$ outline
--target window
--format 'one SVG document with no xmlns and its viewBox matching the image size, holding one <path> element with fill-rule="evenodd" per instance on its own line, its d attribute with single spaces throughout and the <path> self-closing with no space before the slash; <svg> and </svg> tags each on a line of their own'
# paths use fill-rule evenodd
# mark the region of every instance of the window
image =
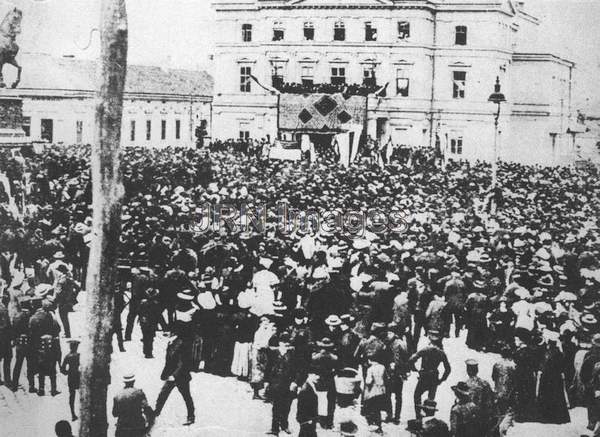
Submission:
<svg viewBox="0 0 600 437">
<path fill-rule="evenodd" d="M 131 120 L 130 123 L 130 141 L 135 141 L 136 131 L 136 124 L 135 120 Z"/>
<path fill-rule="evenodd" d="M 82 144 L 83 140 L 83 121 L 79 120 L 77 120 L 76 123 L 76 144 Z"/>
<path fill-rule="evenodd" d="M 462 137 L 458 137 L 460 138 L 452 139 L 450 141 L 450 153 L 453 154 L 458 154 L 458 155 L 462 154 L 463 148 L 463 141 Z"/>
<path fill-rule="evenodd" d="M 250 24 L 243 24 L 242 27 L 242 40 L 245 42 L 251 42 L 252 40 L 252 25 Z"/>
<path fill-rule="evenodd" d="M 29 137 L 31 134 L 31 117 L 29 116 L 24 116 L 22 119 L 22 128 L 25 134 L 25 136 Z"/>
<path fill-rule="evenodd" d="M 239 125 L 239 139 L 244 141 L 248 141 L 250 138 L 250 126 L 248 122 L 240 122 Z"/>
<path fill-rule="evenodd" d="M 332 67 L 331 70 L 331 84 L 336 85 L 342 85 L 346 83 L 345 72 L 345 68 L 343 67 Z"/>
<path fill-rule="evenodd" d="M 175 119 L 175 139 L 179 140 L 181 137 L 181 120 L 177 119 L 176 121 Z"/>
<path fill-rule="evenodd" d="M 312 86 L 314 83 L 314 66 L 310 65 L 304 65 L 301 69 L 301 80 L 303 85 L 306 86 Z"/>
<path fill-rule="evenodd" d="M 344 22 L 339 21 L 334 24 L 334 41 L 345 41 L 346 35 Z"/>
<path fill-rule="evenodd" d="M 284 28 L 282 23 L 280 22 L 276 22 L 274 23 L 273 32 L 273 41 L 282 41 L 284 38 Z"/>
<path fill-rule="evenodd" d="M 456 26 L 455 31 L 455 45 L 466 45 L 467 43 L 467 27 L 465 26 Z"/>
<path fill-rule="evenodd" d="M 398 39 L 402 40 L 410 37 L 410 23 L 406 21 L 401 21 L 399 22 L 398 23 Z"/>
<path fill-rule="evenodd" d="M 406 77 L 406 73 L 402 69 L 398 69 L 396 76 L 396 95 L 404 97 L 408 97 L 409 93 L 409 78 Z"/>
<path fill-rule="evenodd" d="M 242 66 L 240 69 L 240 91 L 243 92 L 247 93 L 251 92 L 251 67 L 247 66 Z"/>
<path fill-rule="evenodd" d="M 166 120 L 161 120 L 161 140 L 165 140 L 166 138 L 167 123 Z"/>
<path fill-rule="evenodd" d="M 375 86 L 376 84 L 376 80 L 375 67 L 371 65 L 367 66 L 365 66 L 363 70 L 363 85 L 368 86 Z"/>
<path fill-rule="evenodd" d="M 147 120 L 146 123 L 146 139 L 147 141 L 151 140 L 151 133 L 152 125 L 151 120 Z"/>
<path fill-rule="evenodd" d="M 41 119 L 41 139 L 47 141 L 51 143 L 53 142 L 53 120 L 51 119 Z"/>
<path fill-rule="evenodd" d="M 305 22 L 304 25 L 304 39 L 308 41 L 310 41 L 314 40 L 315 31 L 313 22 Z"/>
<path fill-rule="evenodd" d="M 365 41 L 377 41 L 377 29 L 373 27 L 372 23 L 370 22 L 366 22 L 365 25 Z"/>
<path fill-rule="evenodd" d="M 281 64 L 273 64 L 272 69 L 272 85 L 273 87 L 278 88 L 282 86 L 284 81 L 284 76 L 283 72 L 284 66 Z"/>
<path fill-rule="evenodd" d="M 462 71 L 453 71 L 453 98 L 458 99 L 464 99 L 465 97 L 466 76 L 466 72 Z"/>
</svg>

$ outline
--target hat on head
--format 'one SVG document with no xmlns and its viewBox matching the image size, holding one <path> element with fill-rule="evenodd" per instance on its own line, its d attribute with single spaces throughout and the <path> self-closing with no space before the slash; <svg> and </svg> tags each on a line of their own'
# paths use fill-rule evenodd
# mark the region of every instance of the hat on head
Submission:
<svg viewBox="0 0 600 437">
<path fill-rule="evenodd" d="M 190 301 L 194 300 L 195 297 L 193 292 L 189 289 L 186 289 L 182 291 L 178 293 L 177 292 L 177 297 L 182 300 L 185 301 Z"/>
<path fill-rule="evenodd" d="M 126 383 L 130 383 L 135 381 L 135 374 L 132 372 L 128 372 L 124 374 L 123 378 L 123 382 Z"/>
<path fill-rule="evenodd" d="M 63 252 L 59 250 L 60 251 L 55 252 L 53 256 L 54 259 L 64 259 L 65 257 L 64 253 Z"/>
<path fill-rule="evenodd" d="M 439 331 L 437 330 L 429 330 L 428 333 L 428 337 L 432 340 L 439 340 L 441 339 L 441 335 Z"/>
<path fill-rule="evenodd" d="M 451 387 L 451 388 L 457 396 L 462 396 L 466 397 L 470 396 L 470 393 L 468 385 L 464 381 L 460 381 L 456 385 Z"/>
<path fill-rule="evenodd" d="M 386 325 L 384 323 L 378 322 L 374 322 L 371 326 L 371 332 L 375 334 L 381 332 L 381 331 L 386 329 Z"/>
<path fill-rule="evenodd" d="M 428 399 L 426 399 L 422 404 L 417 406 L 421 410 L 426 413 L 426 416 L 432 416 L 437 410 L 438 412 L 436 401 Z"/>
<path fill-rule="evenodd" d="M 343 324 L 351 324 L 355 322 L 356 321 L 355 317 L 349 314 L 345 314 L 339 317 Z"/>
<path fill-rule="evenodd" d="M 334 347 L 334 343 L 333 342 L 330 338 L 326 337 L 325 337 L 321 340 L 316 342 L 317 346 L 323 348 L 332 348 Z"/>
<path fill-rule="evenodd" d="M 580 319 L 580 323 L 583 325 L 594 325 L 598 323 L 598 321 L 596 317 L 592 314 L 588 313 L 583 315 Z"/>
<path fill-rule="evenodd" d="M 339 316 L 332 314 L 333 315 L 329 315 L 325 320 L 325 324 L 326 324 L 329 326 L 339 326 L 342 322 L 342 321 Z"/>
<path fill-rule="evenodd" d="M 353 422 L 348 420 L 340 423 L 340 432 L 343 437 L 351 437 L 356 436 L 358 432 L 358 428 L 356 424 Z"/>
<path fill-rule="evenodd" d="M 475 280 L 473 283 L 473 287 L 477 289 L 484 289 L 486 285 L 484 281 L 482 280 Z"/>
<path fill-rule="evenodd" d="M 466 366 L 469 367 L 478 367 L 479 364 L 477 360 L 473 359 L 467 359 L 465 362 Z"/>
</svg>

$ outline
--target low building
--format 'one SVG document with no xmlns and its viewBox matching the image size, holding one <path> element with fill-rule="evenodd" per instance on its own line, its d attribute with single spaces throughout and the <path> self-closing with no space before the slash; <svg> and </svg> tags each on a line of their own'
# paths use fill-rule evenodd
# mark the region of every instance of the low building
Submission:
<svg viewBox="0 0 600 437">
<path fill-rule="evenodd" d="M 193 146 L 197 128 L 204 130 L 206 136 L 210 137 L 210 125 L 213 79 L 205 72 L 135 65 L 129 65 L 125 87 L 122 132 L 122 145 L 165 146 Z M 71 57 L 58 58 L 47 55 L 24 54 L 19 56 L 19 61 L 23 67 L 22 81 L 17 90 L 23 101 L 23 129 L 31 141 L 44 141 L 67 144 L 87 144 L 93 142 L 95 121 L 95 100 L 97 93 L 97 70 L 95 62 Z"/>
<path fill-rule="evenodd" d="M 571 122 L 571 91 L 574 63 L 539 48 L 539 19 L 528 13 L 523 1 L 499 0 L 213 0 L 219 31 L 214 55 L 216 76 L 213 109 L 214 138 L 280 136 L 297 139 L 308 136 L 313 143 L 331 143 L 336 136 L 350 133 L 400 145 L 439 147 L 445 154 L 471 160 L 492 160 L 495 139 L 494 118 L 497 107 L 488 100 L 498 76 L 507 100 L 501 107 L 499 123 L 499 155 L 502 159 L 544 164 L 567 163 L 574 158 L 572 136 L 566 132 Z"/>
</svg>

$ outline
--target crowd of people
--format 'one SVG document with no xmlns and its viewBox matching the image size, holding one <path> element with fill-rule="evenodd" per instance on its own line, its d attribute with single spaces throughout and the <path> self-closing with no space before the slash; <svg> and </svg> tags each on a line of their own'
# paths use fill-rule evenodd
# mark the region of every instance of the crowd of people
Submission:
<svg viewBox="0 0 600 437">
<path fill-rule="evenodd" d="M 365 158 L 346 168 L 323 159 L 307 162 L 271 161 L 261 154 L 247 154 L 220 143 L 206 150 L 126 148 L 122 163 L 124 188 L 118 286 L 114 306 L 124 313 L 113 322 L 121 351 L 139 324 L 145 358 L 153 359 L 155 334 L 160 330 L 171 333 L 163 374 L 164 385 L 153 409 L 141 391 L 133 387 L 134 375 L 126 375 L 126 389 L 113 401 L 118 435 L 143 435 L 146 426 L 155 422 L 174 387 L 182 393 L 188 410 L 187 426 L 196 420 L 190 382 L 192 371 L 237 377 L 250 383 L 255 397 L 272 403 L 272 434 L 289 433 L 290 406 L 296 398 L 300 437 L 316 436 L 320 429 L 338 428 L 343 436 L 358 435 L 352 419 L 336 424 L 336 409 L 358 408 L 373 432 L 382 432 L 382 421 L 400 424 L 404 382 L 411 371 L 419 371 L 414 398 L 414 417 L 405 426 L 417 436 L 502 436 L 513 422 L 567 423 L 570 407 L 587 406 L 590 432 L 600 436 L 600 232 L 600 180 L 590 169 L 548 168 L 500 163 L 498 190 L 489 194 L 490 166 L 484 163 L 444 162 L 429 149 L 410 149 L 383 166 Z M 68 376 L 72 416 L 76 419 L 73 401 L 79 383 L 77 341 L 71 341 L 71 352 L 62 360 L 59 336 L 71 337 L 69 315 L 85 282 L 91 235 L 89 151 L 88 147 L 51 147 L 41 153 L 0 158 L 0 171 L 7 176 L 1 192 L 0 277 L 0 358 L 4 365 L 4 382 L 16 392 L 24 359 L 30 392 L 44 395 L 44 378 L 49 375 L 52 395 L 56 395 L 56 366 Z M 468 349 L 497 354 L 491 384 L 478 376 L 478 362 L 449 363 L 443 340 L 465 332 Z M 436 390 L 457 365 L 465 365 L 469 378 L 452 387 L 456 400 L 449 418 L 436 418 Z M 280 220 L 282 203 L 299 219 L 290 226 Z M 214 211 L 227 204 L 228 215 L 206 215 L 207 205 Z M 335 210 L 340 220 L 318 222 Z M 399 226 L 380 226 L 394 217 Z"/>
</svg>

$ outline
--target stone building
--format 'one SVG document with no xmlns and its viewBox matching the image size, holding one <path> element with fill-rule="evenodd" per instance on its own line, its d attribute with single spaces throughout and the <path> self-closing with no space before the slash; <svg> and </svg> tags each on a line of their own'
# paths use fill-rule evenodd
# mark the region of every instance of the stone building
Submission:
<svg viewBox="0 0 600 437">
<path fill-rule="evenodd" d="M 501 107 L 499 123 L 500 158 L 528 163 L 566 163 L 573 158 L 573 136 L 566 133 L 571 123 L 571 94 L 574 63 L 537 48 L 539 20 L 527 12 L 524 2 L 508 0 L 213 0 L 219 30 L 214 57 L 215 82 L 213 108 L 213 133 L 215 138 L 279 136 L 296 139 L 307 136 L 314 142 L 329 144 L 338 136 L 348 132 L 404 145 L 438 147 L 446 154 L 468 159 L 491 159 L 493 155 L 495 104 L 487 102 L 498 76 L 507 100 Z"/>
<path fill-rule="evenodd" d="M 206 135 L 210 137 L 210 126 L 212 91 L 212 77 L 205 72 L 162 68 L 149 66 L 129 65 L 125 89 L 122 131 L 122 144 L 146 146 L 191 146 L 195 144 L 195 132 L 197 127 L 204 127 Z M 23 100 L 23 128 L 29 140 L 68 144 L 87 144 L 93 141 L 94 135 L 96 83 L 97 71 L 95 62 L 67 57 L 57 58 L 46 55 L 22 54 L 19 59 L 23 66 L 23 76 L 17 92 Z"/>
</svg>

